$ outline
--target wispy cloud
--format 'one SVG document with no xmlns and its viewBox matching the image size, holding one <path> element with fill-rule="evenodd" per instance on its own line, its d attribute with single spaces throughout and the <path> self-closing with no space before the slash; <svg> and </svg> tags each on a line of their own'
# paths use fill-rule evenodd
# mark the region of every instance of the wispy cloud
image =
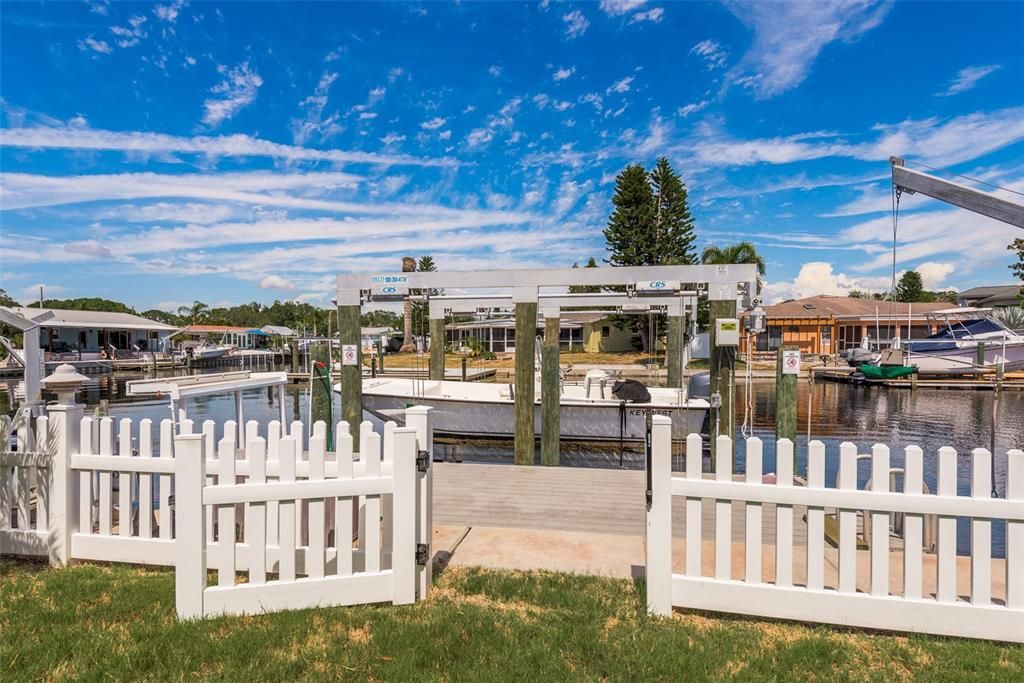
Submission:
<svg viewBox="0 0 1024 683">
<path fill-rule="evenodd" d="M 323 115 L 328 102 L 328 93 L 331 86 L 340 75 L 335 72 L 325 72 L 322 76 L 312 94 L 299 103 L 304 112 L 304 117 L 292 119 L 293 138 L 296 145 L 304 145 L 315 136 L 325 140 L 341 132 L 342 126 L 338 123 L 340 115 L 336 112 L 325 119 Z"/>
<path fill-rule="evenodd" d="M 169 4 L 155 6 L 153 12 L 155 16 L 163 21 L 170 23 L 176 22 L 180 11 L 184 4 L 184 0 L 175 0 Z"/>
<path fill-rule="evenodd" d="M 649 10 L 638 12 L 631 16 L 628 23 L 633 24 L 644 22 L 657 23 L 661 21 L 664 15 L 664 9 L 660 7 L 656 7 Z"/>
<path fill-rule="evenodd" d="M 605 12 L 608 16 L 620 16 L 631 12 L 645 5 L 646 0 L 601 0 L 600 5 L 600 9 Z"/>
<path fill-rule="evenodd" d="M 574 66 L 568 68 L 562 67 L 555 71 L 553 75 L 553 80 L 558 81 L 565 80 L 569 78 L 575 73 L 576 69 Z"/>
<path fill-rule="evenodd" d="M 110 31 L 117 37 L 117 45 L 122 48 L 132 47 L 139 44 L 148 34 L 144 28 L 147 18 L 142 15 L 136 15 L 129 18 L 129 27 L 117 26 L 110 27 Z"/>
<path fill-rule="evenodd" d="M 623 93 L 629 91 L 631 88 L 631 83 L 635 80 L 635 76 L 627 76 L 614 83 L 606 89 L 606 94 L 615 93 Z"/>
<path fill-rule="evenodd" d="M 390 165 L 442 166 L 456 166 L 458 162 L 449 158 L 422 158 L 408 155 L 331 149 L 322 150 L 278 143 L 242 134 L 222 136 L 205 136 L 183 137 L 141 131 L 123 132 L 67 126 L 35 126 L 18 128 L 5 128 L 0 143 L 0 147 L 46 149 L 117 151 L 129 154 L 197 154 L 212 158 L 225 157 L 267 157 L 290 161 L 327 161 L 341 163 L 364 163 Z"/>
<path fill-rule="evenodd" d="M 750 89 L 759 100 L 776 96 L 799 85 L 808 75 L 814 62 L 825 46 L 838 40 L 852 41 L 881 23 L 893 4 L 887 0 L 849 0 L 845 2 L 800 2 L 782 3 L 747 0 L 729 0 L 726 6 L 754 32 L 753 43 L 738 65 L 730 71 L 729 81 Z"/>
<path fill-rule="evenodd" d="M 709 100 L 702 100 L 695 103 L 691 103 L 679 108 L 678 113 L 681 117 L 685 118 L 706 108 L 709 104 Z"/>
<path fill-rule="evenodd" d="M 580 10 L 576 9 L 562 16 L 562 18 L 566 25 L 566 36 L 571 39 L 583 35 L 586 31 L 590 24 L 589 20 L 586 18 Z"/>
<path fill-rule="evenodd" d="M 707 70 L 710 71 L 724 67 L 728 57 L 728 52 L 722 48 L 718 42 L 710 39 L 706 39 L 698 43 L 690 50 L 690 54 L 696 54 L 704 60 Z"/>
<path fill-rule="evenodd" d="M 86 51 L 90 50 L 98 53 L 105 54 L 112 53 L 113 49 L 106 41 L 94 39 L 91 35 L 86 38 L 78 41 L 78 48 L 82 51 Z"/>
<path fill-rule="evenodd" d="M 447 119 L 443 117 L 435 117 L 420 123 L 420 128 L 427 130 L 435 130 L 442 127 L 447 123 Z"/>
<path fill-rule="evenodd" d="M 224 80 L 211 88 L 210 92 L 217 96 L 206 100 L 204 105 L 203 123 L 214 127 L 231 118 L 240 110 L 253 102 L 263 81 L 259 74 L 252 70 L 247 61 L 233 68 L 229 69 L 223 65 L 218 67 L 218 71 L 225 76 Z"/>
<path fill-rule="evenodd" d="M 1001 65 L 986 65 L 984 66 L 970 66 L 960 70 L 957 75 L 948 86 L 946 90 L 937 94 L 940 96 L 952 96 L 972 89 L 985 77 L 1002 68 Z"/>
</svg>

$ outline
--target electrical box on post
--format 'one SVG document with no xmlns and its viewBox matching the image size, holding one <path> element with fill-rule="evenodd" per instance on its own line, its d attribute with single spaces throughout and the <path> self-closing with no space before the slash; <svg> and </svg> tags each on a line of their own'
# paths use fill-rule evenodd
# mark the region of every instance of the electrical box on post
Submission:
<svg viewBox="0 0 1024 683">
<path fill-rule="evenodd" d="M 739 328 L 739 320 L 735 318 L 720 318 L 716 320 L 715 338 L 717 347 L 738 346 L 740 337 Z"/>
</svg>

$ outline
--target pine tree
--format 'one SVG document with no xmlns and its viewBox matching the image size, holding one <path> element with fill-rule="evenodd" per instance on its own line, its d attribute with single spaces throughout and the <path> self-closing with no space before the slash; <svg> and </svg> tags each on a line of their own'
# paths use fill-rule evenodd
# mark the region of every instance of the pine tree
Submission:
<svg viewBox="0 0 1024 683">
<path fill-rule="evenodd" d="M 679 176 L 672 169 L 666 157 L 660 157 L 657 161 L 655 169 L 649 173 L 655 200 L 655 241 L 658 264 L 687 265 L 696 264 L 694 222 L 688 208 L 686 187 Z"/>
<path fill-rule="evenodd" d="M 900 278 L 894 292 L 894 299 L 900 302 L 914 302 L 921 301 L 924 288 L 922 279 L 919 273 L 915 271 L 906 271 Z"/>
<path fill-rule="evenodd" d="M 1024 238 L 1017 238 L 1006 248 L 1015 254 L 1017 259 L 1017 263 L 1012 263 L 1009 267 L 1011 271 L 1020 281 L 1024 281 Z"/>
<path fill-rule="evenodd" d="M 425 302 L 417 302 L 413 304 L 413 327 L 416 334 L 424 335 L 428 334 L 429 326 L 429 317 L 428 304 Z M 437 268 L 433 258 L 429 255 L 423 255 L 419 259 L 416 265 L 416 272 L 436 272 Z M 428 291 L 431 296 L 435 296 L 441 294 L 442 290 L 432 289 Z"/>
<path fill-rule="evenodd" d="M 601 287 L 597 285 L 573 285 L 568 288 L 569 294 L 590 293 L 597 293 L 601 292 Z M 598 266 L 594 257 L 590 257 L 584 267 L 585 268 L 597 268 Z M 576 269 L 579 268 L 578 263 L 574 263 L 572 268 Z"/>
<path fill-rule="evenodd" d="M 612 200 L 614 208 L 604 232 L 610 257 L 607 262 L 614 266 L 630 266 L 653 265 L 657 263 L 657 247 L 655 237 L 655 202 L 647 171 L 639 164 L 633 164 L 626 167 L 616 178 L 616 186 Z"/>
</svg>

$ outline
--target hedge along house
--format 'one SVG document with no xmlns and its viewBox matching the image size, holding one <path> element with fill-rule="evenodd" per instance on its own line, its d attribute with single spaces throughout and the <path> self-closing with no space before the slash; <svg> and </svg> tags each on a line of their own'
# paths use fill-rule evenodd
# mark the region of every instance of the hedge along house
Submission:
<svg viewBox="0 0 1024 683">
<path fill-rule="evenodd" d="M 562 351 L 579 349 L 590 353 L 607 352 L 621 352 L 633 350 L 631 332 L 619 329 L 610 320 L 607 313 L 573 312 L 566 311 L 561 313 L 559 346 Z M 492 317 L 466 322 L 446 324 L 446 337 L 448 344 L 455 348 L 470 346 L 472 338 L 476 340 L 483 350 L 498 353 L 511 353 L 516 350 L 515 317 Z M 544 320 L 539 317 L 535 336 L 544 337 Z M 532 338 L 529 342 L 532 348 L 533 342 Z"/>
<path fill-rule="evenodd" d="M 951 307 L 948 302 L 921 303 L 905 303 L 822 295 L 762 307 L 767 318 L 766 331 L 756 336 L 755 351 L 773 353 L 781 346 L 796 346 L 805 354 L 831 355 L 859 345 L 866 336 L 885 345 L 897 336 L 903 339 L 925 337 L 938 330 L 938 323 L 927 319 L 930 313 Z M 746 353 L 747 335 L 742 335 L 740 349 Z"/>
<path fill-rule="evenodd" d="M 168 351 L 170 337 L 177 333 L 179 328 L 127 313 L 16 307 L 6 307 L 4 311 L 30 321 L 46 314 L 53 314 L 40 324 L 40 344 L 45 353 L 44 360 L 95 360 L 125 353 Z"/>
</svg>

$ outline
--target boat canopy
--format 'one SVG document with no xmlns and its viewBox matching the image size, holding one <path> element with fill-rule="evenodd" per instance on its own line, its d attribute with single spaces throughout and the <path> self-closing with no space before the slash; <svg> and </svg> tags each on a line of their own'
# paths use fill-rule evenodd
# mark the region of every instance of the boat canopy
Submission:
<svg viewBox="0 0 1024 683">
<path fill-rule="evenodd" d="M 957 350 L 957 341 L 983 334 L 1001 332 L 1005 329 L 995 321 L 989 318 L 975 318 L 955 321 L 947 328 L 920 340 L 907 341 L 904 346 L 905 350 L 911 352 L 933 352 Z"/>
</svg>

